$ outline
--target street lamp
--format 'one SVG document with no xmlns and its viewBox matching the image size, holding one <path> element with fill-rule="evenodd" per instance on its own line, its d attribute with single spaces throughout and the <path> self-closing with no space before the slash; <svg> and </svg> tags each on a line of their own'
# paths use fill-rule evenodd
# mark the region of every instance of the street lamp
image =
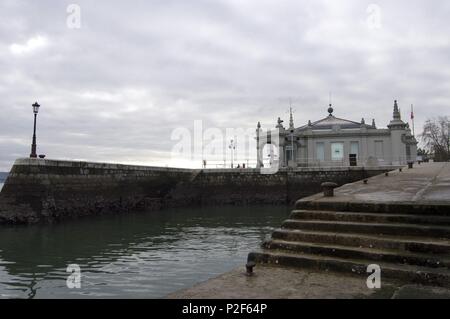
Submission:
<svg viewBox="0 0 450 319">
<path fill-rule="evenodd" d="M 37 149 L 36 142 L 36 127 L 37 113 L 38 115 L 40 105 L 36 102 L 31 106 L 33 107 L 34 119 L 34 126 L 32 143 L 31 150 L 30 158 L 37 158 L 36 147 Z"/>
<path fill-rule="evenodd" d="M 236 148 L 236 144 L 234 140 L 232 138 L 230 142 L 229 148 L 231 151 L 231 167 L 232 169 L 234 165 L 233 162 L 234 152 Z"/>
</svg>

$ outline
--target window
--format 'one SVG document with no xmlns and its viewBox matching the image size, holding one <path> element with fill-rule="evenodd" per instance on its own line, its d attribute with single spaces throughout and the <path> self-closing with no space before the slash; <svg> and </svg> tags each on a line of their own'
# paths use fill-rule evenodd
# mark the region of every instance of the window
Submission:
<svg viewBox="0 0 450 319">
<path fill-rule="evenodd" d="M 350 145 L 350 154 L 355 154 L 358 158 L 359 152 L 359 142 L 355 141 L 357 142 L 351 142 Z"/>
<path fill-rule="evenodd" d="M 323 142 L 319 142 L 317 143 L 316 144 L 316 159 L 319 161 L 324 161 L 325 159 L 324 148 L 324 144 Z"/>
<path fill-rule="evenodd" d="M 344 144 L 342 143 L 331 143 L 331 159 L 334 160 L 343 160 L 344 156 Z"/>
</svg>

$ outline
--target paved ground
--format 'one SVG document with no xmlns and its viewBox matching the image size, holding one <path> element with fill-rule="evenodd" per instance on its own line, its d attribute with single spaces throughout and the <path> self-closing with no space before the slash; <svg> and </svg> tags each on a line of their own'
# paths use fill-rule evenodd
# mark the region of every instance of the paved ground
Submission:
<svg viewBox="0 0 450 319">
<path fill-rule="evenodd" d="M 372 296 L 381 295 L 389 298 L 395 293 L 395 288 L 390 284 L 386 284 L 381 291 L 368 289 L 364 279 L 351 277 L 346 277 L 341 274 L 326 273 L 308 270 L 295 269 L 257 265 L 255 269 L 254 275 L 250 277 L 245 275 L 245 267 L 237 268 L 230 272 L 221 275 L 215 278 L 195 286 L 191 288 L 170 294 L 167 298 L 183 299 L 186 298 L 192 299 L 217 298 L 232 299 L 236 298 L 255 299 L 281 299 L 320 298 L 368 298 Z"/>
<path fill-rule="evenodd" d="M 403 285 L 393 282 L 382 282 L 381 289 L 368 289 L 366 283 L 366 278 L 362 277 L 345 276 L 340 273 L 331 273 L 308 270 L 284 268 L 262 265 L 257 265 L 253 277 L 246 276 L 244 267 L 238 268 L 203 283 L 198 284 L 193 287 L 170 294 L 165 298 L 176 299 L 282 299 L 351 299 L 358 298 L 369 299 L 380 298 L 389 299 L 406 298 L 410 299 L 439 298 L 450 299 L 450 289 L 412 285 Z"/>
<path fill-rule="evenodd" d="M 450 204 L 450 163 L 424 163 L 420 165 L 414 164 L 414 169 L 403 168 L 401 172 L 397 170 L 389 173 L 389 176 L 379 175 L 368 179 L 368 183 L 358 182 L 345 185 L 335 190 L 335 197 L 325 198 L 320 194 L 314 195 L 301 200 L 309 200 L 339 202 L 381 202 L 383 203 L 396 202 L 441 203 Z"/>
</svg>

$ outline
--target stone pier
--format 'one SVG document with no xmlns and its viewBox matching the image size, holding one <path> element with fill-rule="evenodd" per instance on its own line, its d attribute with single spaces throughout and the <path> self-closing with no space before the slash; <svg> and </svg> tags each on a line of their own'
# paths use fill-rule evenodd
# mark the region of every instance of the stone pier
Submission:
<svg viewBox="0 0 450 319">
<path fill-rule="evenodd" d="M 375 167 L 371 168 L 353 167 L 282 169 L 276 174 L 264 175 L 257 169 L 187 169 L 125 165 L 41 159 L 17 159 L 0 194 L 0 223 L 14 224 L 25 223 L 50 222 L 70 218 L 100 214 L 125 213 L 138 210 L 147 211 L 170 207 L 187 207 L 195 205 L 231 205 L 274 204 L 285 205 L 303 197 L 311 195 L 320 191 L 322 182 L 331 181 L 341 185 L 388 171 L 391 167 Z"/>
</svg>

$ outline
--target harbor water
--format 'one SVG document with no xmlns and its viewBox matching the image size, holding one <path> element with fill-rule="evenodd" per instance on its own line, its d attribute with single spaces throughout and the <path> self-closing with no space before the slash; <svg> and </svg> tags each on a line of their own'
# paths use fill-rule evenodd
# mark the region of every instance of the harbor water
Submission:
<svg viewBox="0 0 450 319">
<path fill-rule="evenodd" d="M 260 246 L 261 242 L 288 216 L 289 210 L 286 206 L 238 207 L 232 206 L 177 209 L 170 209 L 154 212 L 92 217 L 46 225 L 18 226 L 0 226 L 0 298 L 160 298 L 170 293 L 196 284 L 240 266 L 244 272 L 247 254 Z M 80 289 L 73 285 L 73 275 L 79 276 Z M 80 273 L 74 271 L 69 265 L 79 265 Z"/>
</svg>

